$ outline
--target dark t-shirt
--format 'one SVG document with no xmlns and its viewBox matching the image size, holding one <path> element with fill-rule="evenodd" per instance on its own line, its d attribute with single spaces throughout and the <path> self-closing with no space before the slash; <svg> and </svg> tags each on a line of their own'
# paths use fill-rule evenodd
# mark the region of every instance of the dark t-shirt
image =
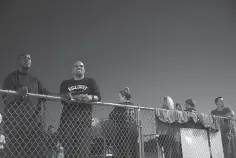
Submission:
<svg viewBox="0 0 236 158">
<path fill-rule="evenodd" d="M 134 108 L 126 107 L 117 107 L 119 106 L 115 107 L 114 108 L 109 115 L 109 118 L 112 122 L 112 126 L 109 128 L 115 127 L 117 134 L 115 139 L 120 140 L 127 143 L 132 140 L 133 137 L 136 141 L 138 136 L 137 116 L 137 115 Z M 132 105 L 134 104 L 129 101 L 127 102 L 123 102 L 118 104 L 128 105 Z M 119 144 L 117 148 L 122 148 L 122 146 L 119 147 Z M 112 135 L 114 135 L 114 133 L 109 133 Z"/>
<path fill-rule="evenodd" d="M 231 133 L 229 132 L 233 129 L 233 125 L 231 123 L 230 119 L 223 119 L 224 123 L 221 124 L 221 131 L 223 135 L 223 137 L 224 137 L 226 133 Z M 231 110 L 229 108 L 225 107 L 220 111 L 216 109 L 211 111 L 211 114 L 217 116 L 224 117 L 228 117 L 228 116 L 231 112 Z"/>
<path fill-rule="evenodd" d="M 72 96 L 74 95 L 83 94 L 94 95 L 98 96 L 98 101 L 102 100 L 101 99 L 100 91 L 97 85 L 95 80 L 92 78 L 87 78 L 87 77 L 81 80 L 76 80 L 72 79 L 66 80 L 61 83 L 60 89 L 60 93 L 63 94 L 70 92 L 71 92 Z M 70 110 L 72 110 L 76 107 L 73 108 L 73 105 L 69 105 L 68 107 L 67 103 L 63 102 L 62 103 L 64 106 L 64 111 L 66 107 L 70 108 Z M 82 107 L 82 105 L 80 106 L 74 105 L 77 107 Z M 67 110 L 69 110 L 68 108 Z"/>
<path fill-rule="evenodd" d="M 100 94 L 100 92 L 97 85 L 95 80 L 91 78 L 84 78 L 81 80 L 76 80 L 72 79 L 63 81 L 61 84 L 60 89 L 60 93 L 64 93 L 71 92 L 75 94 L 80 94 L 97 95 L 99 97 L 99 101 L 101 99 Z"/>
<path fill-rule="evenodd" d="M 212 110 L 211 113 L 211 114 L 216 116 L 227 117 L 229 113 L 230 115 L 231 111 L 229 108 L 225 107 L 220 111 L 216 109 Z"/>
<path fill-rule="evenodd" d="M 110 114 L 109 113 L 109 118 L 112 120 L 114 120 L 121 123 L 123 122 L 121 121 L 134 122 L 132 123 L 136 122 L 137 117 L 136 114 L 135 110 L 134 108 L 124 107 L 114 107 L 114 108 Z M 133 103 L 129 102 L 122 102 L 124 103 L 120 103 L 118 104 L 129 105 L 133 105 Z"/>
</svg>

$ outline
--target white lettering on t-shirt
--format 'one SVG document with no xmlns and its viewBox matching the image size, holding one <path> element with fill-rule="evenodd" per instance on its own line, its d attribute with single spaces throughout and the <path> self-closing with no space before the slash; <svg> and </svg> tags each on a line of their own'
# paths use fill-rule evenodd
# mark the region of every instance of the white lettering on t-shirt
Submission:
<svg viewBox="0 0 236 158">
<path fill-rule="evenodd" d="M 74 86 L 68 87 L 69 92 L 70 91 L 77 90 L 84 90 L 84 92 L 87 88 L 88 90 L 88 87 L 84 85 L 76 85 Z"/>
</svg>

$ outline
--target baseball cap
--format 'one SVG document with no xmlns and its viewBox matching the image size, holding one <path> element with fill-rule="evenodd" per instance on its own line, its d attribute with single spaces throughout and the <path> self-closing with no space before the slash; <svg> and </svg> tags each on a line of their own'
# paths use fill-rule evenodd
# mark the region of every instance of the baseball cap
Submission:
<svg viewBox="0 0 236 158">
<path fill-rule="evenodd" d="M 193 107 L 195 107 L 196 102 L 195 104 L 195 100 L 192 99 L 188 99 L 184 102 L 187 104 Z"/>
</svg>

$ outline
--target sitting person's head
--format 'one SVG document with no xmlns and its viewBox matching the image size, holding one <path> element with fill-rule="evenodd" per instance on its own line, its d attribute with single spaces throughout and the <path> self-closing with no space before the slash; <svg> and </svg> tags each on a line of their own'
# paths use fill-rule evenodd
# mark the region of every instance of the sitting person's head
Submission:
<svg viewBox="0 0 236 158">
<path fill-rule="evenodd" d="M 120 102 L 123 102 L 130 101 L 131 97 L 131 93 L 129 88 L 127 87 L 126 87 L 120 91 L 119 94 L 119 98 Z"/>
<path fill-rule="evenodd" d="M 174 106 L 174 102 L 171 97 L 167 96 L 166 95 L 163 99 L 163 103 L 161 108 L 164 109 L 170 110 L 174 110 L 175 109 Z"/>
</svg>

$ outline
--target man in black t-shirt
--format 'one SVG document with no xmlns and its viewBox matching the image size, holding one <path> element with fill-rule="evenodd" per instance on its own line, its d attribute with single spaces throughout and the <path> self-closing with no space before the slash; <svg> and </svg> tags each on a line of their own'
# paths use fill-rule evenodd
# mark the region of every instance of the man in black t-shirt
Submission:
<svg viewBox="0 0 236 158">
<path fill-rule="evenodd" d="M 211 111 L 211 114 L 217 116 L 224 117 L 221 126 L 221 133 L 223 146 L 224 154 L 226 158 L 230 157 L 236 157 L 236 146 L 235 139 L 236 141 L 235 135 L 234 124 L 235 122 L 231 120 L 234 116 L 234 112 L 230 109 L 231 108 L 225 107 L 223 97 L 218 97 L 215 99 L 215 103 L 217 106 L 217 108 Z"/>
<path fill-rule="evenodd" d="M 230 118 L 234 117 L 234 112 L 230 109 L 229 108 L 224 106 L 223 97 L 218 97 L 215 99 L 215 103 L 217 106 L 217 108 L 211 111 L 211 114 L 217 116 L 226 117 Z"/>
<path fill-rule="evenodd" d="M 91 133 L 92 119 L 92 105 L 88 102 L 95 102 L 101 100 L 100 92 L 97 85 L 95 80 L 93 78 L 89 78 L 84 76 L 85 71 L 83 62 L 78 61 L 74 63 L 72 70 L 73 78 L 68 80 L 64 80 L 61 84 L 60 89 L 60 93 L 65 96 L 62 102 L 63 106 L 62 115 L 60 119 L 59 135 L 60 141 L 65 150 L 65 157 L 68 158 L 78 157 L 85 158 L 89 158 L 90 156 Z"/>
<path fill-rule="evenodd" d="M 5 157 L 9 158 L 12 157 L 21 157 L 25 158 L 32 157 L 42 157 L 45 151 L 45 146 L 43 136 L 43 119 L 40 113 L 43 105 L 41 103 L 46 100 L 39 99 L 35 97 L 31 97 L 27 96 L 28 92 L 32 93 L 41 94 L 50 94 L 41 84 L 37 78 L 31 76 L 28 71 L 31 66 L 31 58 L 30 54 L 21 54 L 18 59 L 20 67 L 15 71 L 8 75 L 4 81 L 3 89 L 8 90 L 13 90 L 18 92 L 18 95 L 8 94 L 3 94 L 2 98 L 5 105 L 4 112 L 4 132 L 7 138 L 7 144 L 5 150 L 4 148 Z"/>
</svg>

